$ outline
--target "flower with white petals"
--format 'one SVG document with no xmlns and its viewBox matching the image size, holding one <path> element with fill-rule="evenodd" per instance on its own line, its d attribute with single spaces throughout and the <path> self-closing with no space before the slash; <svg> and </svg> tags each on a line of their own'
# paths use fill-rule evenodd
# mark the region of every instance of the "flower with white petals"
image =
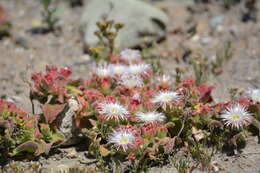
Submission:
<svg viewBox="0 0 260 173">
<path fill-rule="evenodd" d="M 156 78 L 156 81 L 161 85 L 171 85 L 171 81 L 170 78 L 171 80 L 170 76 L 166 75 L 162 75 L 164 76 L 160 76 Z"/>
<path fill-rule="evenodd" d="M 134 145 L 134 143 L 136 140 L 137 139 L 133 132 L 127 129 L 120 129 L 118 130 L 113 132 L 108 138 L 108 143 L 113 143 L 117 149 L 117 150 L 122 149 L 124 150 L 122 151 L 125 151 Z"/>
<path fill-rule="evenodd" d="M 260 88 L 256 89 L 251 89 L 247 91 L 246 92 L 247 96 L 252 100 L 254 104 L 256 103 L 260 103 Z"/>
<path fill-rule="evenodd" d="M 120 64 L 116 65 L 112 65 L 111 64 L 110 69 L 113 75 L 118 75 L 119 76 L 125 73 L 127 73 L 128 69 L 128 66 L 124 65 L 118 65 Z"/>
<path fill-rule="evenodd" d="M 179 100 L 181 98 L 179 97 L 177 92 L 169 91 L 160 91 L 152 100 L 151 102 L 155 104 L 157 104 L 161 106 L 168 105 Z"/>
<path fill-rule="evenodd" d="M 110 77 L 112 73 L 111 74 L 111 69 L 106 65 L 101 65 L 103 66 L 94 67 L 93 71 L 97 76 L 102 78 L 109 77 Z"/>
<path fill-rule="evenodd" d="M 103 103 L 102 103 L 98 105 L 98 110 L 101 115 L 103 115 L 106 120 L 112 120 L 110 119 L 119 120 L 125 120 L 127 115 L 128 113 L 129 115 L 129 113 L 125 107 L 117 103 L 107 102 Z"/>
<path fill-rule="evenodd" d="M 241 105 L 237 104 L 235 105 L 233 105 L 226 109 L 224 113 L 220 115 L 220 119 L 221 117 L 225 122 L 225 124 L 232 127 L 239 128 L 243 126 L 243 125 L 248 123 L 251 122 L 251 117 L 250 113 L 248 113 L 245 107 Z"/>
<path fill-rule="evenodd" d="M 120 52 L 120 58 L 128 61 L 138 60 L 141 59 L 141 54 L 139 50 L 127 49 L 126 49 Z"/>
<path fill-rule="evenodd" d="M 152 112 L 148 112 L 144 113 L 142 112 L 138 112 L 136 115 L 136 117 L 142 121 L 147 122 L 151 122 L 155 121 L 162 122 L 166 119 L 165 115 L 163 113 L 159 113 L 154 111 Z"/>
<path fill-rule="evenodd" d="M 143 79 L 140 77 L 135 75 L 127 74 L 123 74 L 120 78 L 119 84 L 124 86 L 128 88 L 132 88 L 139 87 L 143 86 Z"/>
<path fill-rule="evenodd" d="M 130 65 L 129 68 L 129 73 L 130 73 L 135 75 L 146 74 L 148 70 L 151 70 L 151 66 L 148 64 L 132 64 L 134 65 Z"/>
</svg>

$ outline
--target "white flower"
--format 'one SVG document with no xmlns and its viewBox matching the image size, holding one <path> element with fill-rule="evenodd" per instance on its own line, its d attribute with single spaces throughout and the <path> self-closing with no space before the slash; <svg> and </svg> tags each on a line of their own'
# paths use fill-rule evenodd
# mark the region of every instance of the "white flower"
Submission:
<svg viewBox="0 0 260 173">
<path fill-rule="evenodd" d="M 160 83 L 158 84 L 165 85 L 170 85 L 171 83 L 171 81 L 170 78 L 171 80 L 170 76 L 166 75 L 162 75 L 164 76 L 160 76 L 156 78 L 156 81 Z"/>
<path fill-rule="evenodd" d="M 225 112 L 224 113 L 220 115 L 220 119 L 221 117 L 225 122 L 226 125 L 238 128 L 250 122 L 251 122 L 251 118 L 250 113 L 247 112 L 245 107 L 241 105 L 237 104 L 235 105 L 230 106 L 232 107 L 227 108 Z"/>
<path fill-rule="evenodd" d="M 119 76 L 123 74 L 128 72 L 128 66 L 124 65 L 112 65 L 111 64 L 110 69 L 113 75 L 119 75 Z"/>
<path fill-rule="evenodd" d="M 138 112 L 136 115 L 136 117 L 142 121 L 147 122 L 151 122 L 155 121 L 162 122 L 164 121 L 166 117 L 165 116 L 163 113 L 159 113 L 154 111 L 152 112 L 148 112 L 144 113 L 142 112 Z"/>
<path fill-rule="evenodd" d="M 157 104 L 161 105 L 160 106 L 169 104 L 179 100 L 181 98 L 179 97 L 177 92 L 169 91 L 161 91 L 152 99 L 152 103 Z"/>
<path fill-rule="evenodd" d="M 102 78 L 106 77 L 110 77 L 112 73 L 111 72 L 111 68 L 110 70 L 109 66 L 105 65 L 100 65 L 102 66 L 94 67 L 93 72 L 98 76 Z"/>
<path fill-rule="evenodd" d="M 247 91 L 246 92 L 247 96 L 251 99 L 252 99 L 253 103 L 260 103 L 260 88 L 256 89 L 251 89 Z"/>
<path fill-rule="evenodd" d="M 122 120 L 126 119 L 126 115 L 129 114 L 129 113 L 125 107 L 117 103 L 107 102 L 106 103 L 102 103 L 98 105 L 98 109 L 100 114 L 104 116 L 106 120 L 114 119 L 117 120 L 121 119 Z"/>
<path fill-rule="evenodd" d="M 114 131 L 111 136 L 108 137 L 108 141 L 109 143 L 113 143 L 117 149 L 117 150 L 122 149 L 125 151 L 132 146 L 133 146 L 134 143 L 136 139 L 136 137 L 130 130 L 124 129 L 119 129 L 121 130 Z"/>
<path fill-rule="evenodd" d="M 136 75 L 142 74 L 146 74 L 147 69 L 148 70 L 151 70 L 151 66 L 148 64 L 133 64 L 135 65 L 130 65 L 129 68 L 129 73 Z"/>
<path fill-rule="evenodd" d="M 128 49 L 124 49 L 126 50 L 121 51 L 120 56 L 122 59 L 129 61 L 137 60 L 141 58 L 141 54 L 139 50 Z"/>
<path fill-rule="evenodd" d="M 140 87 L 143 86 L 143 79 L 140 77 L 135 75 L 127 74 L 123 74 L 120 79 L 119 84 L 124 86 L 128 88 Z"/>
</svg>

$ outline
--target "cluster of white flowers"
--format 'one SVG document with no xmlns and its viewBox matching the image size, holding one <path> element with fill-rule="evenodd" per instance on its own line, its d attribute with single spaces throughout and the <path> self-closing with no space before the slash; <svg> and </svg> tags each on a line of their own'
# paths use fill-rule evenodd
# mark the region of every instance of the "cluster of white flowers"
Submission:
<svg viewBox="0 0 260 173">
<path fill-rule="evenodd" d="M 102 78 L 109 77 L 111 77 L 117 79 L 119 84 L 125 86 L 129 88 L 137 87 L 141 87 L 143 84 L 143 75 L 146 75 L 148 71 L 152 70 L 151 66 L 148 64 L 141 63 L 139 64 L 132 64 L 128 65 L 120 64 L 111 64 L 109 65 L 105 64 L 98 66 L 93 69 L 94 74 Z M 126 49 L 120 53 L 120 57 L 125 59 L 126 60 L 133 60 L 140 59 L 141 55 L 139 51 L 130 49 Z"/>
<path fill-rule="evenodd" d="M 148 64 L 132 64 L 134 65 L 130 65 L 128 69 L 128 73 L 135 75 L 146 74 L 146 71 L 151 70 L 151 66 Z"/>
<path fill-rule="evenodd" d="M 135 64 L 141 57 L 140 51 L 129 49 L 125 49 L 120 54 L 120 58 L 127 61 L 129 65 L 122 64 L 118 64 L 104 65 L 95 68 L 94 73 L 100 77 L 111 77 L 115 79 L 118 84 L 130 89 L 141 87 L 144 85 L 143 78 L 147 73 L 147 72 L 152 71 L 151 65 L 142 63 Z M 239 128 L 246 124 L 250 123 L 252 120 L 251 114 L 247 112 L 246 107 L 239 104 L 235 104 L 237 105 L 232 105 L 225 110 L 220 116 L 225 122 L 225 125 L 230 126 L 233 128 Z M 124 151 L 128 150 L 133 145 L 137 138 L 131 130 L 127 129 L 119 129 L 114 131 L 108 138 L 108 142 L 113 144 L 118 150 L 121 149 Z M 98 105 L 99 114 L 103 115 L 106 120 L 126 120 L 129 113 L 127 109 L 122 105 L 118 103 L 109 102 L 105 102 Z M 171 105 L 181 100 L 180 96 L 177 92 L 173 91 L 165 90 L 160 90 L 150 101 L 155 105 L 164 107 L 167 105 Z M 147 123 L 151 123 L 156 121 L 162 123 L 166 120 L 165 114 L 159 112 L 153 111 L 148 111 L 146 112 L 137 112 L 135 115 L 136 118 L 141 121 Z M 260 89 L 252 89 L 246 92 L 247 96 L 255 103 L 260 103 Z M 164 75 L 156 78 L 156 82 L 167 87 L 171 85 L 170 76 Z M 137 94 L 132 97 L 140 101 L 141 97 L 139 94 Z"/>
<path fill-rule="evenodd" d="M 141 74 L 146 74 L 147 70 L 151 70 L 151 68 L 149 64 L 135 64 L 127 66 L 128 65 L 115 64 L 117 65 L 112 65 L 108 66 L 108 70 L 110 71 L 111 77 L 115 76 L 116 75 L 120 75 L 118 76 L 125 74 L 139 75 L 138 76 Z"/>
</svg>

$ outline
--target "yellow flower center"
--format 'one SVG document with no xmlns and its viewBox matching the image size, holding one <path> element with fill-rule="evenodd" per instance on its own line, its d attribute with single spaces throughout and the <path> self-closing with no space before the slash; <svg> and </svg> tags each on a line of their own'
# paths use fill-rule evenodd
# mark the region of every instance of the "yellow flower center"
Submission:
<svg viewBox="0 0 260 173">
<path fill-rule="evenodd" d="M 111 108 L 111 113 L 113 114 L 117 114 L 119 112 L 118 109 L 114 108 Z"/>
<path fill-rule="evenodd" d="M 240 120 L 241 119 L 241 115 L 237 114 L 233 114 L 232 117 L 233 120 Z"/>
<path fill-rule="evenodd" d="M 252 99 L 253 100 L 257 102 L 260 102 L 260 96 L 253 96 Z"/>
<path fill-rule="evenodd" d="M 129 139 L 125 137 L 121 137 L 119 141 L 121 143 L 119 144 L 125 145 L 123 144 L 128 144 L 129 143 Z"/>
<path fill-rule="evenodd" d="M 163 102 L 170 102 L 172 99 L 172 97 L 168 95 L 165 95 L 162 99 Z"/>
</svg>

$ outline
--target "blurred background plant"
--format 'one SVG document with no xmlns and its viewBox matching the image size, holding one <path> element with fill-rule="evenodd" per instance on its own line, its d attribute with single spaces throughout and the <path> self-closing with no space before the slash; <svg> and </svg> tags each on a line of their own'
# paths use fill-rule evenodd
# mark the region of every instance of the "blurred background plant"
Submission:
<svg viewBox="0 0 260 173">
<path fill-rule="evenodd" d="M 123 28 L 124 25 L 120 23 L 116 23 L 115 21 L 111 20 L 103 20 L 105 21 L 97 22 L 96 25 L 98 26 L 98 30 L 96 32 L 95 30 L 95 35 L 98 37 L 99 41 L 99 42 L 98 46 L 94 47 L 92 47 L 89 49 L 92 55 L 92 56 L 97 64 L 108 62 L 110 57 L 113 56 L 114 53 L 116 53 L 115 46 L 115 40 L 119 31 Z"/>
<path fill-rule="evenodd" d="M 10 36 L 11 23 L 7 20 L 7 16 L 5 11 L 2 5 L 0 3 L 0 41 L 3 37 L 7 37 Z"/>
<path fill-rule="evenodd" d="M 63 10 L 64 7 L 58 3 L 58 0 L 40 0 L 40 2 L 42 6 L 42 23 L 46 26 L 43 26 L 47 28 L 43 29 L 42 27 L 42 33 L 54 32 L 55 31 L 58 29 L 57 22 L 58 24 L 60 14 Z"/>
</svg>

